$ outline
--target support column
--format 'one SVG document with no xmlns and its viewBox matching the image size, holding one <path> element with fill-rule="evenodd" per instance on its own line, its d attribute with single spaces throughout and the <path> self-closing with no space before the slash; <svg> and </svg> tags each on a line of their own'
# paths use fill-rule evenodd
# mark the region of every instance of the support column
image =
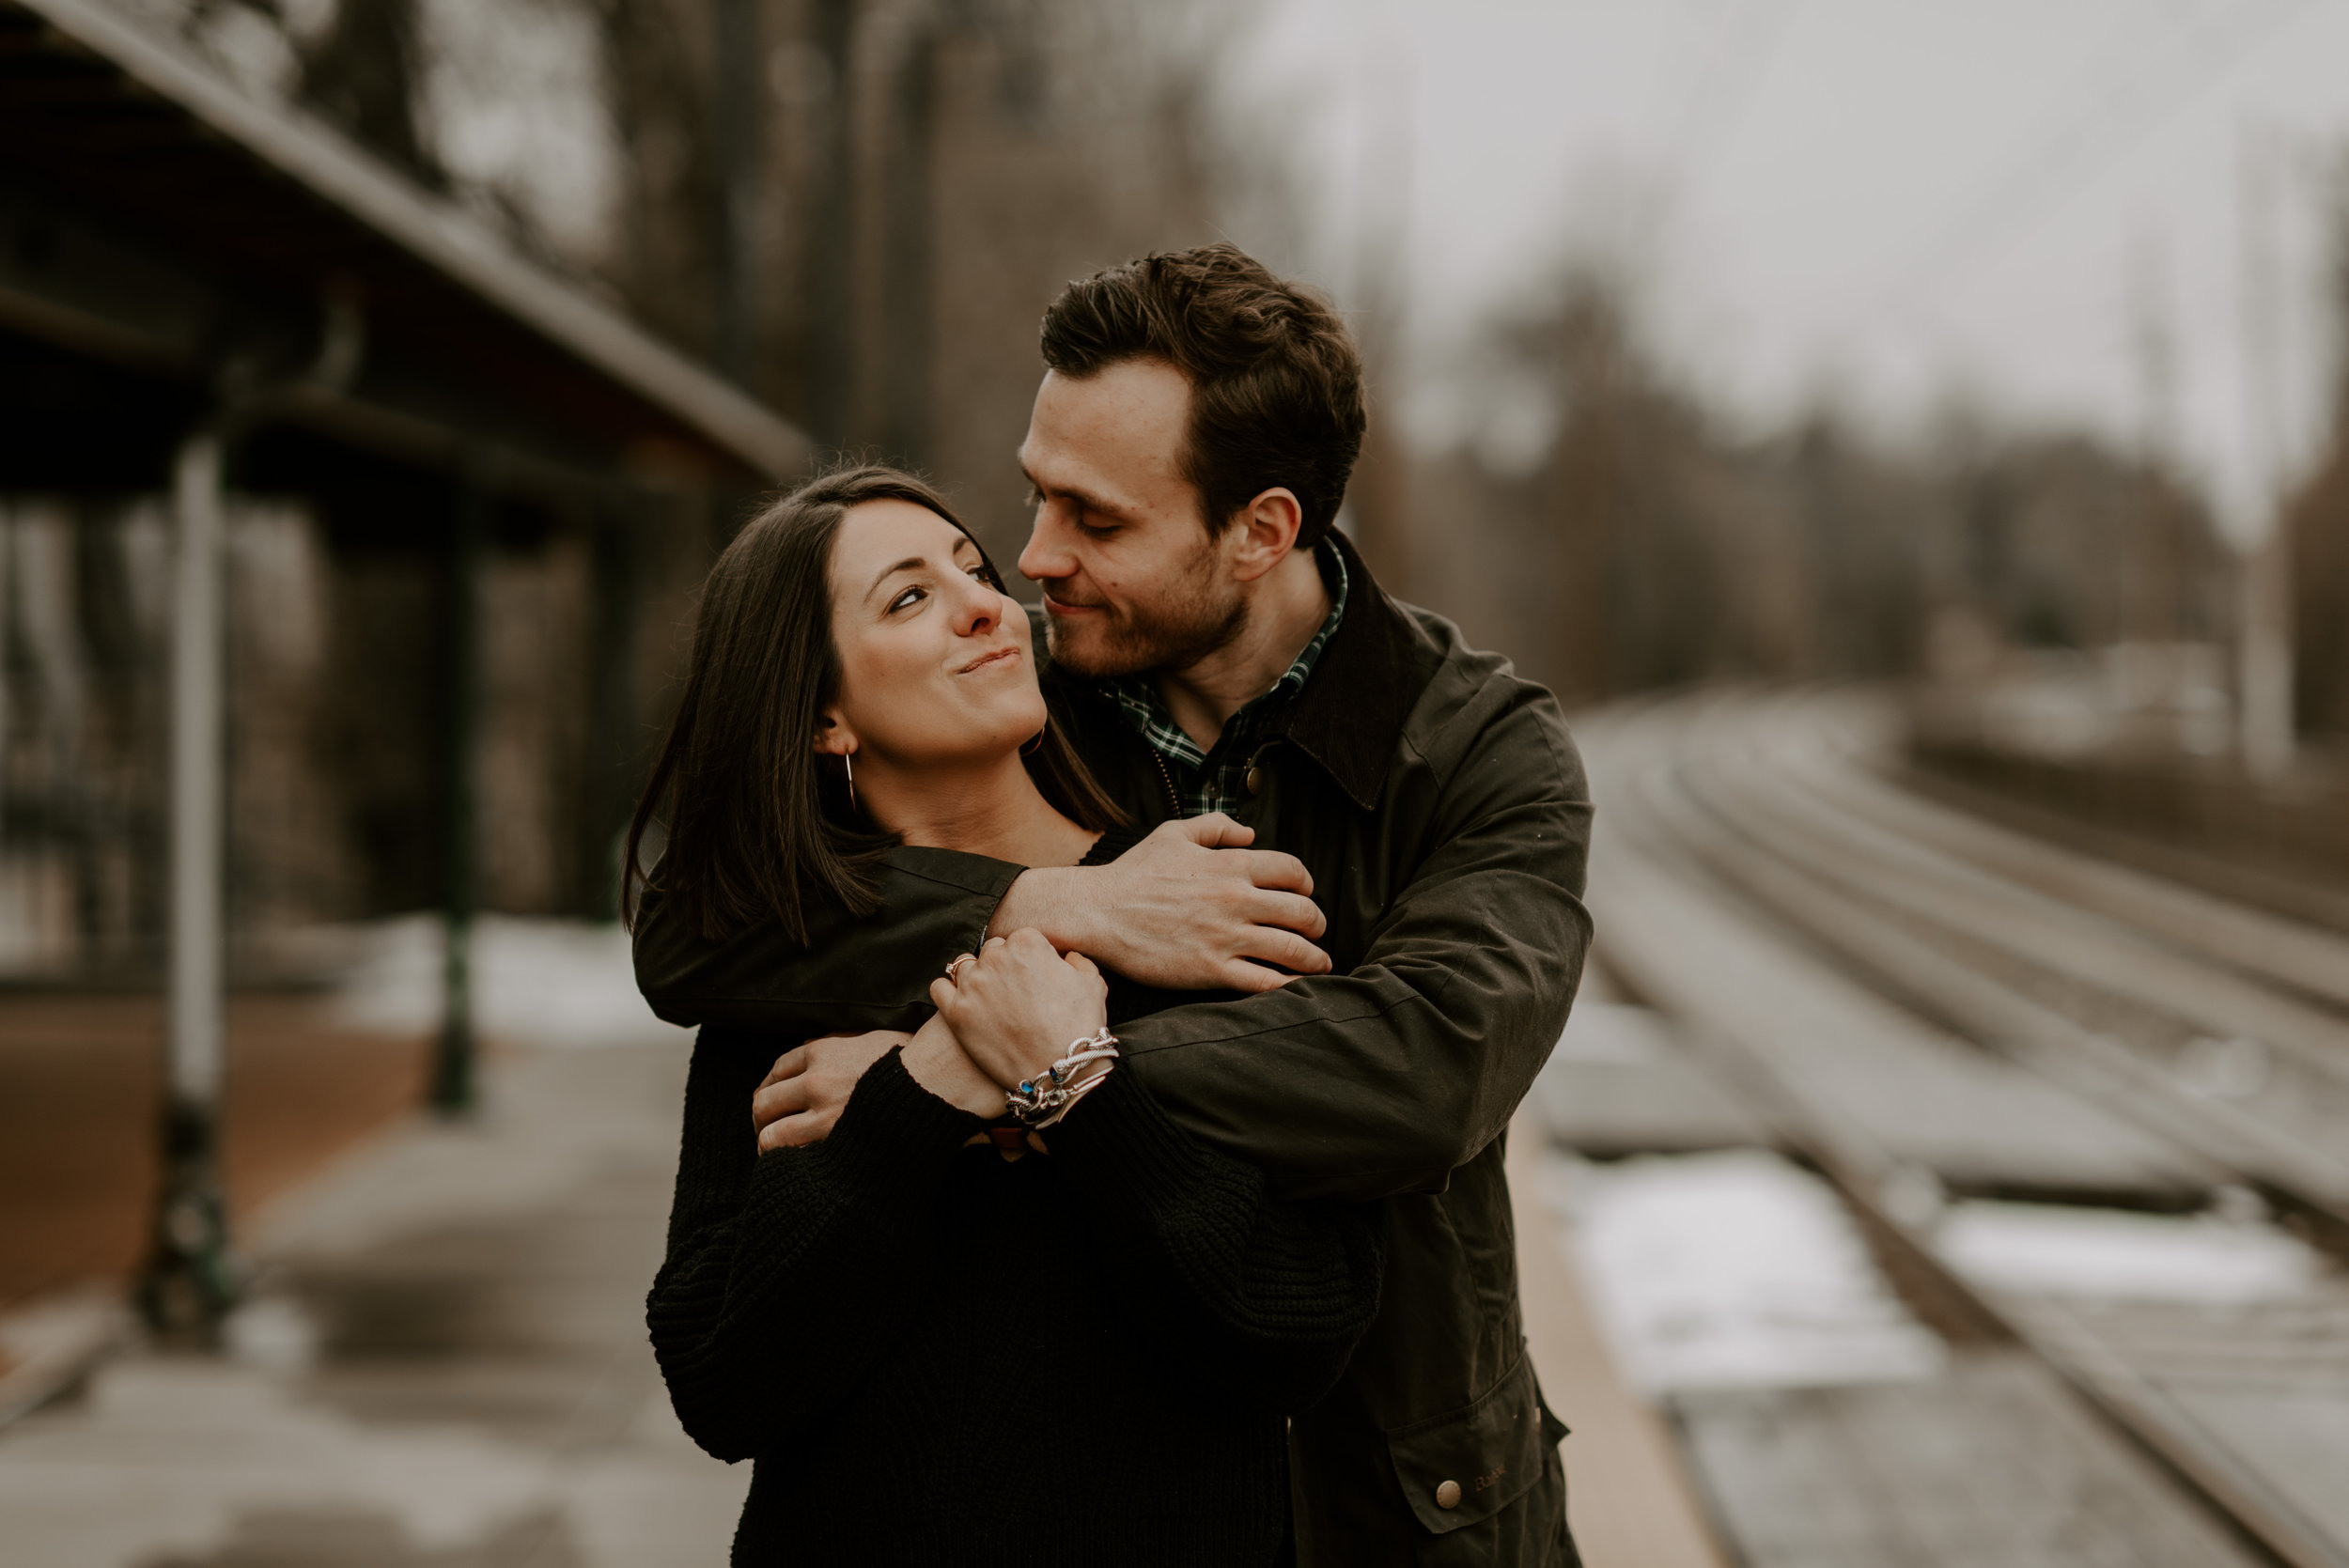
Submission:
<svg viewBox="0 0 2349 1568">
<path fill-rule="evenodd" d="M 2242 627 L 2239 656 L 2241 751 L 2246 767 L 2257 777 L 2275 778 L 2290 770 L 2295 749 L 2292 614 L 2291 535 L 2288 518 L 2279 506 L 2270 517 L 2266 535 L 2247 559 L 2243 569 Z"/>
<path fill-rule="evenodd" d="M 644 567 L 638 542 L 645 502 L 635 495 L 616 491 L 599 501 L 593 520 L 592 613 L 589 637 L 589 716 L 575 905 L 579 911 L 602 922 L 620 918 L 621 846 L 643 778 L 645 731 L 636 706 L 636 633 Z"/>
<path fill-rule="evenodd" d="M 481 675 L 479 576 L 489 501 L 479 483 L 469 475 L 460 478 L 452 521 L 448 563 L 443 808 L 445 841 L 444 1015 L 430 1092 L 430 1105 L 443 1115 L 460 1115 L 472 1110 L 476 1098 L 472 938 L 479 884 L 478 768 Z"/>
<path fill-rule="evenodd" d="M 808 9 L 809 40 L 828 70 L 811 154 L 813 168 L 806 217 L 799 237 L 807 279 L 803 408 L 807 429 L 820 449 L 848 445 L 854 377 L 851 271 L 856 252 L 853 229 L 855 180 L 854 46 L 857 0 L 812 0 Z"/>
<path fill-rule="evenodd" d="M 223 583 L 223 436 L 209 427 L 192 434 L 178 451 L 174 474 L 175 541 L 170 747 L 167 1061 L 163 1129 L 164 1177 L 139 1303 L 151 1326 L 165 1335 L 209 1343 L 236 1291 L 219 1171 L 219 1118 L 225 1074 L 224 1032 L 225 800 Z"/>
<path fill-rule="evenodd" d="M 712 99 L 715 173 L 712 221 L 712 364 L 739 385 L 751 386 L 757 367 L 756 254 L 753 243 L 760 194 L 758 176 L 765 75 L 756 0 L 717 0 L 715 24 L 717 49 Z"/>
</svg>

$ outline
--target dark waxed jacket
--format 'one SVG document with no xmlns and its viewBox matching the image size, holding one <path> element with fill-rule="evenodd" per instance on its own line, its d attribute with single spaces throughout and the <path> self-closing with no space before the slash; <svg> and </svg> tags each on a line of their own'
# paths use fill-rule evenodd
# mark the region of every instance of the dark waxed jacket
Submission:
<svg viewBox="0 0 2349 1568">
<path fill-rule="evenodd" d="M 1200 1136 L 1261 1166 L 1285 1196 L 1388 1201 L 1388 1274 L 1379 1316 L 1335 1391 L 1292 1424 L 1300 1562 L 1310 1565 L 1570 1564 L 1558 1437 L 1525 1355 L 1502 1139 L 1509 1120 L 1563 1028 L 1593 929 L 1581 901 L 1592 808 L 1579 757 L 1553 699 L 1497 657 L 1469 649 L 1450 622 L 1389 600 L 1342 537 L 1354 594 L 1313 675 L 1254 754 L 1256 794 L 1233 815 L 1310 868 L 1334 971 L 1257 996 L 1178 1005 L 1121 1027 L 1122 1050 L 1169 1110 Z M 880 872 L 884 908 L 868 919 L 820 924 L 806 950 L 771 927 L 709 944 L 647 902 L 636 936 L 637 979 L 656 1012 L 676 1022 L 776 1028 L 820 1011 L 837 1031 L 912 1027 L 927 1013 L 926 978 L 977 943 L 1019 866 L 949 852 L 901 847 Z M 1174 815 L 1170 789 L 1154 755 L 1100 695 L 1047 669 L 1046 691 L 1106 789 L 1146 825 Z M 905 994 L 876 994 L 879 972 Z"/>
</svg>

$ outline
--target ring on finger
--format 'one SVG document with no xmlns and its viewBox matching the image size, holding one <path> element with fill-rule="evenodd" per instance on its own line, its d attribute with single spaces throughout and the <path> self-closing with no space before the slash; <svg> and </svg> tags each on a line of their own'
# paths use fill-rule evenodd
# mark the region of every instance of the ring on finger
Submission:
<svg viewBox="0 0 2349 1568">
<path fill-rule="evenodd" d="M 957 970 L 962 966 L 975 961 L 974 955 L 966 953 L 957 956 L 949 962 L 944 970 L 944 976 L 950 985 L 957 982 Z"/>
</svg>

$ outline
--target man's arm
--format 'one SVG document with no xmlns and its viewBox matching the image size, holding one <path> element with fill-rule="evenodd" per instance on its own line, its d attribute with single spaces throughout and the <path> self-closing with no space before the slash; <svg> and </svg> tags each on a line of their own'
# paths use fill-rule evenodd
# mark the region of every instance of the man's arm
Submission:
<svg viewBox="0 0 2349 1568">
<path fill-rule="evenodd" d="M 1553 702 L 1537 689 L 1519 686 L 1442 780 L 1416 772 L 1389 784 L 1433 795 L 1385 801 L 1383 811 L 1425 813 L 1431 849 L 1376 930 L 1362 961 L 1348 974 L 1305 978 L 1246 999 L 1177 1007 L 1124 1024 L 1119 1031 L 1127 1061 L 1177 1121 L 1197 1135 L 1264 1170 L 1280 1197 L 1361 1200 L 1436 1188 L 1501 1133 L 1560 1035 L 1576 991 L 1593 927 L 1581 901 L 1592 810 L 1579 760 Z M 1032 1030 L 1012 1009 L 1000 1017 L 951 1020 L 974 1054 L 976 1030 Z"/>
<path fill-rule="evenodd" d="M 1261 996 L 1173 1009 L 1134 1021 L 1122 1032 L 1130 1062 L 1174 1115 L 1199 1134 L 1267 1171 L 1281 1196 L 1362 1199 L 1439 1188 L 1502 1131 L 1562 1033 L 1579 980 L 1593 928 L 1582 902 L 1592 811 L 1579 761 L 1552 699 L 1536 688 L 1518 688 L 1515 701 L 1485 725 L 1448 777 L 1391 780 L 1433 790 L 1429 852 L 1375 931 L 1361 961 L 1348 974 L 1305 978 Z"/>
<path fill-rule="evenodd" d="M 1177 988 L 1268 989 L 1288 979 L 1267 962 L 1301 973 L 1326 972 L 1330 961 L 1312 942 L 1325 928 L 1304 867 L 1291 856 L 1242 849 L 1253 833 L 1220 815 L 1164 824 L 1111 865 L 1033 870 L 972 855 L 906 846 L 891 851 L 877 873 L 882 908 L 863 920 L 818 919 L 802 947 L 771 922 L 714 942 L 687 928 L 657 893 L 648 895 L 636 924 L 634 960 L 638 985 L 657 1015 L 671 1022 L 808 1035 L 912 1029 L 928 1010 L 927 986 L 955 955 L 977 950 L 987 936 L 1022 927 L 1037 928 L 1063 949 L 1092 953 L 1144 983 Z"/>
<path fill-rule="evenodd" d="M 810 921 L 809 944 L 799 944 L 773 920 L 716 940 L 690 928 L 656 889 L 647 892 L 635 922 L 632 947 L 637 984 L 657 1016 L 675 1024 L 783 1033 L 795 1038 L 880 1030 L 911 1030 L 929 1011 L 926 985 L 954 955 L 975 948 L 1020 866 L 973 856 L 904 846 L 891 851 L 875 874 L 882 908 L 863 922 L 828 909 Z"/>
</svg>

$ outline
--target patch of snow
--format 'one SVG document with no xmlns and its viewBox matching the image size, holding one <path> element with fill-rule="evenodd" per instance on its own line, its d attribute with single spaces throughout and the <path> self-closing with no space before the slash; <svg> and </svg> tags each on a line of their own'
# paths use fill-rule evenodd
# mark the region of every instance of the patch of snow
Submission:
<svg viewBox="0 0 2349 1568">
<path fill-rule="evenodd" d="M 2107 1209 L 1970 1200 L 1952 1206 L 1935 1233 L 1934 1250 L 1965 1277 L 1989 1289 L 2091 1299 L 2163 1301 L 2223 1305 L 2288 1297 L 2308 1291 L 2324 1273 L 2324 1263 L 2309 1247 L 2277 1229 L 2211 1217 L 2171 1217 Z"/>
<path fill-rule="evenodd" d="M 471 964 L 475 1027 L 481 1034 L 519 1044 L 551 1048 L 592 1048 L 689 1040 L 691 1032 L 657 1019 L 634 985 L 629 936 L 620 925 L 484 915 L 472 927 Z M 336 1000 L 336 1016 L 347 1027 L 399 1034 L 429 1033 L 441 1027 L 443 999 L 443 928 L 439 917 L 427 914 L 386 921 L 369 929 L 361 939 L 363 956 L 348 970 Z"/>
<path fill-rule="evenodd" d="M 1881 1276 L 1855 1222 L 1827 1183 L 1769 1152 L 1744 1150 L 1683 1157 L 1645 1157 L 1605 1167 L 1560 1162 L 1556 1195 L 1597 1317 L 1624 1373 L 1634 1385 L 1654 1395 L 1712 1388 L 1811 1387 L 1933 1378 L 1945 1365 L 1946 1347 L 1910 1315 Z"/>
<path fill-rule="evenodd" d="M 318 1327 L 297 1300 L 287 1296 L 264 1295 L 246 1300 L 230 1312 L 223 1325 L 224 1346 L 232 1361 L 264 1372 L 293 1374 L 308 1371 L 317 1358 L 319 1337 Z"/>
</svg>

